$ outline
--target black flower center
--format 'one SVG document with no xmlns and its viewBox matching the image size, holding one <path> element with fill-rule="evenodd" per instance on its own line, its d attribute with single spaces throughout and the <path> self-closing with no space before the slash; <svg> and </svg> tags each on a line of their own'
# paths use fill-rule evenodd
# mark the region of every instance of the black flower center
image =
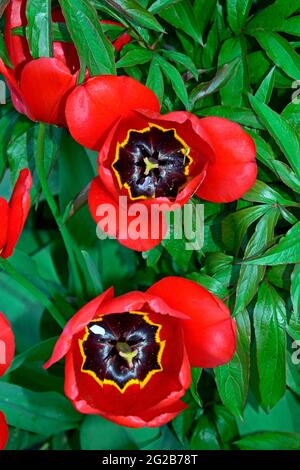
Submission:
<svg viewBox="0 0 300 470">
<path fill-rule="evenodd" d="M 92 375 L 95 380 L 102 385 L 107 384 L 115 385 L 122 393 L 130 384 L 140 384 L 142 389 L 153 375 L 162 370 L 161 359 L 164 347 L 164 341 L 161 341 L 159 336 L 161 325 L 151 322 L 147 314 L 140 312 L 130 312 L 126 313 L 107 315 L 93 321 L 86 327 L 86 333 L 83 339 L 79 341 L 80 348 L 83 359 L 82 371 Z"/>
<path fill-rule="evenodd" d="M 130 130 L 124 142 L 117 145 L 116 157 L 112 166 L 117 178 L 120 188 L 127 188 L 131 199 L 144 199 L 160 197 L 166 197 L 175 198 L 180 190 L 187 182 L 192 159 L 189 154 L 190 150 L 186 143 L 179 137 L 175 129 L 164 129 L 154 124 L 149 124 L 149 127 L 140 131 Z"/>
</svg>

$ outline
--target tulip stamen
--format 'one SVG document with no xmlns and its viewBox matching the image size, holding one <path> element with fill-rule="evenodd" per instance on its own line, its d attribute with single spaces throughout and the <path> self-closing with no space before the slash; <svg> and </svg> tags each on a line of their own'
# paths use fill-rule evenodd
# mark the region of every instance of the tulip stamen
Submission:
<svg viewBox="0 0 300 470">
<path fill-rule="evenodd" d="M 138 352 L 137 350 L 132 350 L 130 346 L 125 342 L 119 342 L 116 344 L 116 348 L 120 356 L 127 361 L 128 365 L 128 366 L 131 370 L 133 367 L 133 359 L 137 356 Z"/>
<path fill-rule="evenodd" d="M 157 169 L 159 168 L 159 164 L 157 161 L 156 163 L 152 161 L 147 157 L 145 157 L 144 160 L 146 167 L 144 171 L 144 175 L 147 176 L 148 176 L 153 169 Z"/>
</svg>

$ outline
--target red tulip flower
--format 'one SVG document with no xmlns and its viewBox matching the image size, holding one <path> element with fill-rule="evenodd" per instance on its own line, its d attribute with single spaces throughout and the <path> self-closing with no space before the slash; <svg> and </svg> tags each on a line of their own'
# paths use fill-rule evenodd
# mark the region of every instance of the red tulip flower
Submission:
<svg viewBox="0 0 300 470">
<path fill-rule="evenodd" d="M 0 313 L 0 377 L 5 374 L 11 363 L 14 356 L 15 348 L 15 342 L 13 333 L 9 323 L 2 313 Z M 8 428 L 4 414 L 0 410 L 0 450 L 4 449 L 7 443 L 8 437 Z"/>
<path fill-rule="evenodd" d="M 40 121 L 61 126 L 66 125 L 64 108 L 67 96 L 75 86 L 80 64 L 76 49 L 73 44 L 64 42 L 53 42 L 53 58 L 42 58 L 33 60 L 25 37 L 13 35 L 12 30 L 17 27 L 26 26 L 27 22 L 26 13 L 26 0 L 11 0 L 5 12 L 5 32 L 4 39 L 13 68 L 6 67 L 0 58 L 0 72 L 5 78 L 11 93 L 12 101 L 17 111 L 36 121 Z M 130 36 L 125 32 L 115 42 L 115 47 L 118 51 L 130 40 Z M 60 7 L 52 10 L 52 20 L 56 22 L 65 23 Z M 104 22 L 110 24 L 113 22 Z"/>
<path fill-rule="evenodd" d="M 226 306 L 212 294 L 194 282 L 178 277 L 167 277 L 153 285 L 146 293 L 133 292 L 114 298 L 113 289 L 110 289 L 83 307 L 67 324 L 54 349 L 51 359 L 45 365 L 46 369 L 66 355 L 65 378 L 65 393 L 79 412 L 86 414 L 97 414 L 123 426 L 134 427 L 154 427 L 163 425 L 173 418 L 187 406 L 180 400 L 191 384 L 190 366 L 212 368 L 228 362 L 234 353 L 236 345 L 236 327 Z"/>
<path fill-rule="evenodd" d="M 7 258 L 11 256 L 21 234 L 29 212 L 30 206 L 30 191 L 32 184 L 32 180 L 30 172 L 28 169 L 23 169 L 20 173 L 19 177 L 15 185 L 10 201 L 8 202 L 3 198 L 0 197 L 0 218 L 1 222 L 0 229 L 0 257 Z"/>
<path fill-rule="evenodd" d="M 158 244 L 165 234 L 165 226 L 158 217 L 148 221 L 149 236 L 145 239 L 133 237 L 129 232 L 124 233 L 123 225 L 118 218 L 115 230 L 103 225 L 103 215 L 96 213 L 100 205 L 109 204 L 120 211 L 120 196 L 126 196 L 132 214 L 135 207 L 143 205 L 149 208 L 162 204 L 167 208 L 185 204 L 193 194 L 212 202 L 229 202 L 240 198 L 255 182 L 257 171 L 255 156 L 256 152 L 253 140 L 239 125 L 223 118 L 211 117 L 200 119 L 190 113 L 182 111 L 169 113 L 164 115 L 159 114 L 159 103 L 153 92 L 130 77 L 101 76 L 90 79 L 72 92 L 67 101 L 66 112 L 68 127 L 75 140 L 87 147 L 99 151 L 98 166 L 98 177 L 93 181 L 89 195 L 89 205 L 92 216 L 104 231 L 110 235 L 116 236 L 121 243 L 130 248 L 141 251 L 147 250 Z M 160 235 L 154 239 L 151 235 L 154 229 Z M 129 227 L 131 218 L 127 214 Z M 160 225 L 156 230 L 155 223 Z"/>
</svg>

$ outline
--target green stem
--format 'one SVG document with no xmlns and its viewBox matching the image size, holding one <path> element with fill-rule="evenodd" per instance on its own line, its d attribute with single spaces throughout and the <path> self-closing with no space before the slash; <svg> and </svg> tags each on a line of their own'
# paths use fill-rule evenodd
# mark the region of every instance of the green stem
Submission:
<svg viewBox="0 0 300 470">
<path fill-rule="evenodd" d="M 15 269 L 6 259 L 0 258 L 0 267 L 16 281 L 20 285 L 25 289 L 47 309 L 53 318 L 59 325 L 62 328 L 64 328 L 66 321 L 63 316 L 56 308 L 49 298 L 40 290 L 21 274 L 17 271 Z"/>
<path fill-rule="evenodd" d="M 59 229 L 64 242 L 67 253 L 69 258 L 73 276 L 74 276 L 75 288 L 78 295 L 81 293 L 81 280 L 73 250 L 73 242 L 66 227 L 63 224 L 62 218 L 48 185 L 47 177 L 44 164 L 45 142 L 46 127 L 44 123 L 39 123 L 39 130 L 36 157 L 36 166 L 40 182 L 44 195 Z"/>
</svg>

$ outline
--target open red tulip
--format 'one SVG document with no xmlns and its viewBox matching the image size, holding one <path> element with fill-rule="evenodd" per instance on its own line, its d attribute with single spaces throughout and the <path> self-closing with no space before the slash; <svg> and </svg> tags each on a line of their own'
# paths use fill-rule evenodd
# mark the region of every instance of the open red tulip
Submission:
<svg viewBox="0 0 300 470">
<path fill-rule="evenodd" d="M 65 377 L 65 393 L 79 412 L 86 414 L 97 414 L 123 426 L 134 427 L 154 427 L 164 425 L 187 406 L 180 400 L 191 383 L 190 367 L 216 367 L 229 361 L 234 353 L 236 345 L 236 328 L 226 305 L 205 289 L 192 281 L 177 277 L 167 277 L 156 283 L 145 293 L 136 291 L 114 298 L 113 289 L 110 289 L 83 307 L 67 324 L 54 349 L 52 356 L 45 365 L 45 369 L 66 356 Z"/>
<path fill-rule="evenodd" d="M 165 208 L 184 205 L 195 194 L 206 200 L 214 202 L 231 202 L 241 197 L 255 182 L 257 171 L 255 158 L 256 152 L 253 140 L 239 125 L 226 119 L 215 117 L 199 118 L 192 114 L 184 111 L 174 112 L 163 115 L 159 114 L 160 107 L 157 99 L 151 91 L 132 78 L 124 76 L 118 77 L 102 76 L 92 78 L 72 92 L 67 100 L 66 115 L 69 129 L 75 140 L 87 147 L 99 151 L 98 177 L 93 181 L 89 195 L 89 205 L 92 216 L 102 229 L 110 235 L 116 236 L 121 243 L 130 248 L 140 251 L 147 250 L 158 244 L 164 236 L 165 227 L 160 217 L 155 217 L 156 222 L 149 221 L 149 236 L 145 238 L 132 236 L 129 230 L 125 233 L 118 218 L 115 229 L 109 229 L 104 223 L 104 218 L 102 214 L 97 213 L 99 207 L 109 204 L 117 209 L 122 216 L 124 211 L 120 204 L 120 196 L 127 198 L 127 204 L 133 214 L 141 206 L 152 207 L 164 204 Z M 154 231 L 160 235 L 155 238 L 150 234 Z M 130 216 L 127 210 L 128 226 L 130 225 Z"/>
<path fill-rule="evenodd" d="M 15 342 L 13 333 L 10 325 L 8 321 L 4 315 L 0 312 L 0 377 L 5 374 L 11 363 L 14 356 L 15 348 Z M 4 414 L 0 410 L 0 450 L 4 449 L 7 443 L 8 437 L 8 428 Z"/>
<path fill-rule="evenodd" d="M 1 221 L 0 230 L 0 257 L 7 258 L 11 256 L 21 234 L 29 212 L 30 206 L 30 191 L 32 184 L 32 180 L 30 172 L 28 169 L 22 169 L 14 188 L 13 193 L 9 202 L 0 197 L 0 217 Z"/>
<path fill-rule="evenodd" d="M 65 42 L 53 42 L 53 58 L 32 59 L 26 37 L 13 35 L 13 29 L 27 24 L 26 13 L 26 0 L 11 0 L 5 12 L 5 32 L 4 39 L 13 68 L 6 67 L 4 63 L 0 58 L 0 72 L 6 80 L 11 93 L 12 101 L 17 111 L 26 115 L 31 119 L 61 126 L 66 126 L 65 113 L 65 105 L 68 95 L 75 86 L 80 65 L 77 52 L 73 44 Z M 115 48 L 119 50 L 130 41 L 130 36 L 124 32 L 115 42 Z M 52 10 L 52 22 L 65 23 L 61 9 L 57 7 Z M 120 24 L 105 21 L 105 23 Z"/>
</svg>

